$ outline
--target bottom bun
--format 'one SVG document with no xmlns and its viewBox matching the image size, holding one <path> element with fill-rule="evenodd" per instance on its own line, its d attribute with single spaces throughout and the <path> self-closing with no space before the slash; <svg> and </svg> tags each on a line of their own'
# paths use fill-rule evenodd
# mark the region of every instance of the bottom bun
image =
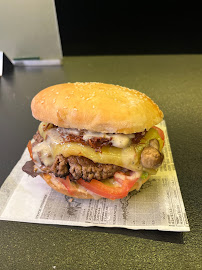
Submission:
<svg viewBox="0 0 202 270">
<path fill-rule="evenodd" d="M 102 198 L 102 197 L 86 189 L 77 183 L 75 181 L 75 186 L 76 188 L 74 192 L 74 194 L 70 194 L 67 189 L 59 180 L 60 179 L 56 177 L 52 174 L 48 174 L 42 173 L 44 174 L 40 174 L 40 175 L 46 182 L 49 186 L 58 192 L 68 196 L 80 199 L 98 199 Z M 149 177 L 145 179 L 140 181 L 137 181 L 134 185 L 130 190 L 130 192 L 136 190 L 138 191 L 141 187 L 149 178 Z"/>
<path fill-rule="evenodd" d="M 80 199 L 94 199 L 94 196 L 90 194 L 87 190 L 78 184 L 76 182 L 75 184 L 77 188 L 73 195 L 69 193 L 67 189 L 58 179 L 58 178 L 53 175 L 47 174 L 41 174 L 41 176 L 46 182 L 49 186 L 58 192 L 68 196 Z"/>
</svg>

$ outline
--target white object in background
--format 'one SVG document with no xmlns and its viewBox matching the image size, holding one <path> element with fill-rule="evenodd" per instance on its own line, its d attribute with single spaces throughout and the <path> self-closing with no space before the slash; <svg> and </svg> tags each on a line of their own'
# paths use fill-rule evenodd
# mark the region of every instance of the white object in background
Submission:
<svg viewBox="0 0 202 270">
<path fill-rule="evenodd" d="M 62 52 L 57 20 L 55 5 L 54 0 L 15 0 L 11 2 L 6 0 L 1 0 L 0 3 L 0 50 L 4 51 L 11 59 L 20 58 L 38 58 L 43 60 L 50 59 L 62 59 Z"/>
<path fill-rule="evenodd" d="M 57 66 L 62 64 L 62 61 L 59 59 L 48 59 L 44 60 L 13 60 L 12 63 L 16 66 Z"/>
</svg>

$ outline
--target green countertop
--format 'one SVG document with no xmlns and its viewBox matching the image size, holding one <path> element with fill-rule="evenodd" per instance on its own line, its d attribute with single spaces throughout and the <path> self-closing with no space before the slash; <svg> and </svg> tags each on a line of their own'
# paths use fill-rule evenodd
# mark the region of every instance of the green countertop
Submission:
<svg viewBox="0 0 202 270">
<path fill-rule="evenodd" d="M 20 157 L 28 140 L 34 133 L 38 124 L 31 116 L 30 107 L 30 101 L 37 92 L 49 85 L 66 82 L 83 81 L 96 81 L 117 84 L 139 90 L 150 96 L 160 107 L 164 113 L 175 165 L 191 230 L 190 232 L 182 233 L 151 231 L 134 231 L 125 229 L 89 228 L 21 223 L 0 221 L 0 269 L 122 269 L 201 269 L 202 265 L 201 234 L 201 193 L 202 157 L 201 153 L 202 145 L 202 55 L 165 55 L 139 56 L 130 55 L 126 56 L 100 56 L 78 57 L 65 57 L 63 67 L 16 67 L 13 73 L 3 76 L 0 80 L 0 127 L 6 126 L 6 130 L 1 128 L 0 178 L 2 183 Z"/>
</svg>

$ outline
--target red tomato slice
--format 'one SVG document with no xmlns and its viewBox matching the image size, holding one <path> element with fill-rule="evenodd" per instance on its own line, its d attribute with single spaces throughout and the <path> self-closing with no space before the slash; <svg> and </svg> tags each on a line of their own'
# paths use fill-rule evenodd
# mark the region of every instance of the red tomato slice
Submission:
<svg viewBox="0 0 202 270">
<path fill-rule="evenodd" d="M 159 134 L 159 135 L 164 142 L 165 138 L 163 130 L 162 130 L 159 128 L 155 126 L 152 127 L 157 130 Z"/>
<path fill-rule="evenodd" d="M 100 181 L 94 179 L 89 182 L 84 181 L 83 179 L 79 179 L 77 182 L 82 186 L 98 195 L 112 200 L 126 197 L 128 193 L 137 180 L 139 179 L 140 175 L 139 173 L 134 172 L 129 176 L 128 176 L 121 172 L 117 172 L 114 176 L 115 181 L 119 183 L 121 185 L 119 186 L 108 186 L 103 183 Z"/>
<path fill-rule="evenodd" d="M 75 192 L 77 189 L 74 184 L 70 181 L 69 177 L 67 175 L 66 179 L 58 178 L 58 179 L 66 188 L 69 193 L 69 194 L 73 196 Z"/>
<path fill-rule="evenodd" d="M 27 145 L 27 147 L 31 158 L 34 162 L 32 150 L 32 145 L 30 140 Z"/>
</svg>

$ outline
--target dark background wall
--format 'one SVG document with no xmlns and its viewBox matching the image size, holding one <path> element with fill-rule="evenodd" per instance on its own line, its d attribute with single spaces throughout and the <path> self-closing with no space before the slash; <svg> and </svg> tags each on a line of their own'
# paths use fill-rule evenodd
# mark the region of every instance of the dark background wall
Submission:
<svg viewBox="0 0 202 270">
<path fill-rule="evenodd" d="M 149 2 L 127 1 L 121 2 L 96 0 L 92 1 L 64 0 L 55 0 L 62 45 L 64 55 L 91 55 L 124 54 L 165 54 L 202 53 L 202 23 L 200 12 L 200 8 L 196 6 L 192 7 L 189 2 L 188 7 L 177 6 L 176 1 L 165 1 L 154 4 L 153 0 Z"/>
</svg>

